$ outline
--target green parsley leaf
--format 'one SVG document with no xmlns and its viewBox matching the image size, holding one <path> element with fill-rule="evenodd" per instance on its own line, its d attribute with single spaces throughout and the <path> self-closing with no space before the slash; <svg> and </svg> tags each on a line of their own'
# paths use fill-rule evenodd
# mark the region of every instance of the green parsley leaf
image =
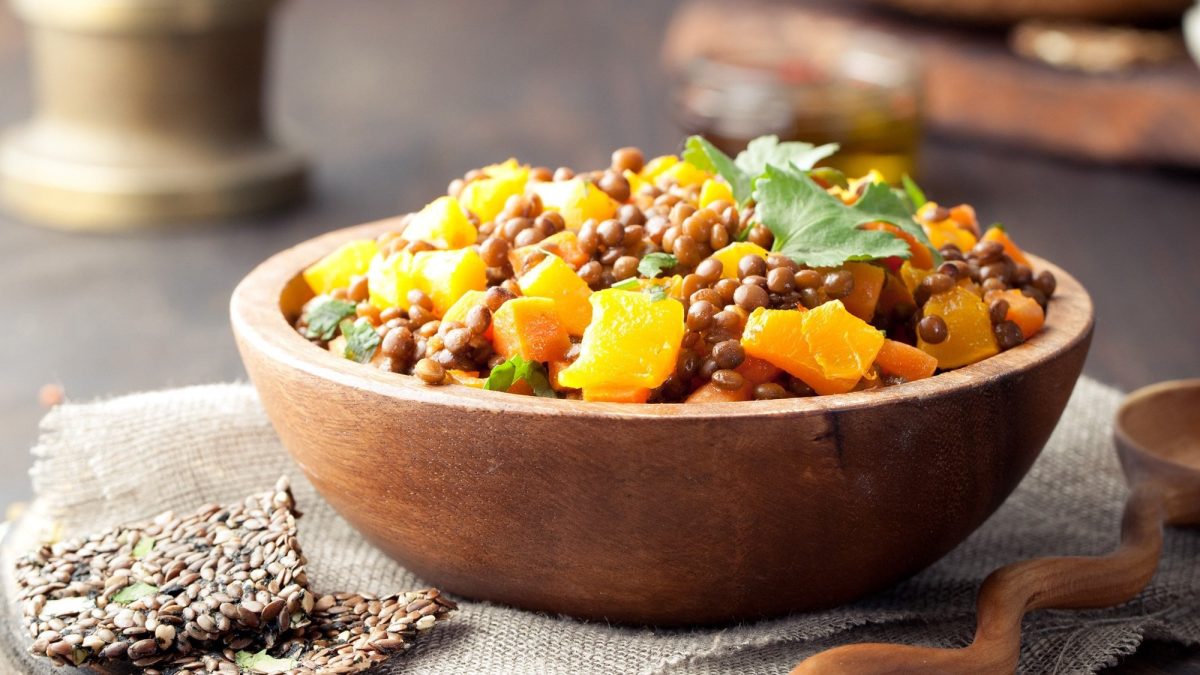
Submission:
<svg viewBox="0 0 1200 675">
<path fill-rule="evenodd" d="M 518 355 L 514 355 L 504 362 L 493 368 L 484 384 L 484 389 L 496 391 L 507 391 L 516 381 L 523 380 L 529 383 L 535 394 L 540 397 L 557 398 L 557 394 L 550 385 L 541 363 L 527 360 Z"/>
<path fill-rule="evenodd" d="M 381 340 L 374 327 L 367 323 L 359 323 L 346 319 L 340 323 L 342 333 L 346 338 L 344 356 L 360 363 L 367 363 L 372 359 Z"/>
<path fill-rule="evenodd" d="M 998 229 L 1002 232 L 1005 232 L 1006 230 L 1005 226 L 1000 222 L 995 222 L 988 226 L 985 231 L 993 229 Z"/>
<path fill-rule="evenodd" d="M 654 278 L 664 270 L 675 267 L 678 263 L 676 256 L 662 252 L 654 252 L 648 254 L 641 259 L 637 269 L 639 274 L 648 278 Z"/>
<path fill-rule="evenodd" d="M 664 300 L 668 297 L 667 287 L 659 284 L 651 284 L 645 289 L 645 293 L 650 296 L 652 301 L 656 302 Z"/>
<path fill-rule="evenodd" d="M 121 605 L 128 605 L 140 599 L 157 594 L 159 589 L 156 586 L 140 582 L 137 582 L 126 587 L 119 591 L 111 597 L 111 602 Z"/>
<path fill-rule="evenodd" d="M 297 660 L 293 658 L 276 658 L 269 655 L 265 649 L 255 653 L 244 651 L 238 651 L 235 655 L 235 663 L 241 670 L 268 675 L 282 673 L 295 668 L 297 664 Z"/>
<path fill-rule="evenodd" d="M 156 542 L 155 538 L 142 536 L 132 551 L 132 557 L 136 559 L 144 557 L 152 551 Z"/>
<path fill-rule="evenodd" d="M 609 287 L 613 289 L 632 291 L 637 291 L 641 281 L 636 277 L 631 277 L 615 283 Z"/>
<path fill-rule="evenodd" d="M 339 324 L 345 319 L 355 314 L 355 303 L 327 297 L 310 308 L 307 317 L 307 328 L 305 336 L 326 341 L 333 339 Z"/>
<path fill-rule="evenodd" d="M 749 142 L 746 149 L 738 155 L 735 161 L 736 165 L 755 180 L 765 174 L 768 165 L 803 172 L 811 170 L 817 162 L 836 153 L 840 147 L 836 144 L 827 144 L 819 146 L 803 142 L 780 142 L 776 135 L 768 135 L 759 137 Z"/>
<path fill-rule="evenodd" d="M 703 137 L 694 135 L 687 138 L 682 158 L 686 161 L 701 169 L 718 174 L 730 185 L 733 196 L 739 204 L 743 204 L 752 195 L 752 180 L 754 176 L 749 175 L 735 163 L 735 161 Z"/>
<path fill-rule="evenodd" d="M 881 220 L 901 226 L 904 220 L 911 222 L 911 216 L 886 185 L 871 185 L 855 205 L 849 207 L 817 185 L 811 178 L 769 166 L 755 188 L 756 212 L 761 221 L 775 236 L 773 250 L 786 254 L 798 263 L 816 267 L 837 266 L 848 260 L 866 260 L 896 256 L 906 258 L 911 254 L 905 241 L 887 232 L 858 229 L 860 225 Z"/>
<path fill-rule="evenodd" d="M 923 191 L 907 173 L 902 176 L 902 182 L 905 193 L 912 205 L 914 212 L 922 207 L 928 201 Z"/>
</svg>

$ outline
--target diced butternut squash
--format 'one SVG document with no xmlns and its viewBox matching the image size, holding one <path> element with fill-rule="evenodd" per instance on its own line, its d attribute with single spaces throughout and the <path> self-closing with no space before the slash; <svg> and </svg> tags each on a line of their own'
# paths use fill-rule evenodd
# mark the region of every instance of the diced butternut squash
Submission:
<svg viewBox="0 0 1200 675">
<path fill-rule="evenodd" d="M 487 177 L 472 181 L 463 188 L 460 198 L 462 205 L 473 213 L 483 222 L 492 221 L 502 210 L 509 197 L 523 193 L 529 178 L 530 168 L 521 165 L 513 158 L 502 164 L 484 167 L 483 172 Z"/>
<path fill-rule="evenodd" d="M 590 297 L 593 312 L 592 321 L 583 335 L 578 359 L 559 374 L 559 382 L 566 387 L 584 389 L 656 388 L 674 371 L 685 329 L 683 304 L 671 299 L 656 300 L 646 293 L 613 289 L 594 292 Z"/>
<path fill-rule="evenodd" d="M 343 244 L 320 260 L 304 270 L 303 277 L 315 294 L 326 294 L 335 289 L 349 286 L 353 276 L 366 274 L 372 261 L 379 250 L 375 239 L 358 239 Z"/>
<path fill-rule="evenodd" d="M 948 244 L 954 244 L 961 250 L 965 252 L 970 250 L 977 242 L 976 237 L 969 231 L 962 228 L 952 220 L 948 219 L 943 221 L 922 223 L 933 247 L 940 249 Z"/>
<path fill-rule="evenodd" d="M 938 360 L 939 369 L 950 369 L 968 365 L 998 353 L 999 348 L 993 332 L 988 306 L 980 298 L 965 288 L 956 286 L 949 291 L 932 296 L 923 307 L 925 316 L 939 316 L 945 321 L 948 330 L 947 337 L 942 343 L 932 344 L 918 338 L 918 347 Z"/>
<path fill-rule="evenodd" d="M 915 267 L 921 269 L 932 269 L 934 260 L 933 256 L 928 248 L 917 240 L 914 236 L 892 224 L 881 221 L 877 221 L 860 226 L 865 230 L 873 230 L 889 232 L 902 239 L 908 244 L 910 251 L 910 256 L 907 260 Z"/>
<path fill-rule="evenodd" d="M 841 300 L 850 313 L 868 322 L 874 317 L 877 305 L 885 280 L 886 272 L 882 267 L 864 262 L 847 262 L 843 266 L 846 270 L 850 271 L 854 279 L 853 289 L 850 295 Z"/>
<path fill-rule="evenodd" d="M 651 388 L 641 387 L 585 387 L 582 391 L 583 400 L 597 402 L 632 403 L 645 403 L 648 399 L 651 392 Z"/>
<path fill-rule="evenodd" d="M 644 179 L 641 175 L 630 170 L 626 169 L 623 174 L 630 186 L 630 192 L 631 196 L 637 195 L 645 186 L 653 184 L 649 181 Z"/>
<path fill-rule="evenodd" d="M 376 255 L 371 261 L 368 272 L 369 301 L 372 305 L 382 310 L 392 307 L 398 307 L 406 310 L 410 307 L 407 297 L 409 291 L 417 288 L 413 273 L 413 255 L 405 250 L 385 258 L 382 252 Z"/>
<path fill-rule="evenodd" d="M 991 227 L 981 239 L 985 241 L 996 241 L 1002 244 L 1005 252 L 1014 262 L 1028 266 L 1032 265 L 1022 250 L 1016 245 L 1003 228 L 999 227 Z"/>
<path fill-rule="evenodd" d="M 990 303 L 998 299 L 1003 299 L 1008 302 L 1009 308 L 1005 318 L 1016 323 L 1021 330 L 1024 339 L 1028 340 L 1040 330 L 1045 321 L 1045 314 L 1043 309 L 1036 300 L 1025 295 L 1020 290 L 1014 289 L 1000 291 L 992 291 L 986 294 L 985 301 Z"/>
<path fill-rule="evenodd" d="M 553 300 L 548 298 L 520 297 L 505 302 L 493 315 L 494 346 L 497 353 L 507 358 L 517 355 L 528 360 L 542 362 L 562 359 L 571 346 L 569 335 L 561 323 Z"/>
<path fill-rule="evenodd" d="M 469 290 L 460 297 L 445 313 L 442 317 L 442 322 L 456 322 L 465 324 L 468 313 L 476 306 L 484 304 L 486 295 L 485 291 L 479 290 Z M 490 324 L 483 336 L 490 340 L 493 338 L 493 331 Z"/>
<path fill-rule="evenodd" d="M 440 249 L 457 249 L 475 244 L 478 235 L 477 230 L 467 217 L 458 200 L 449 196 L 443 196 L 433 201 L 416 214 L 403 232 L 403 238 L 408 241 L 425 241 Z"/>
<path fill-rule="evenodd" d="M 514 270 L 519 271 L 525 268 L 525 260 L 531 255 L 537 252 L 546 252 L 559 256 L 573 268 L 577 269 L 589 260 L 590 256 L 580 248 L 576 232 L 569 230 L 564 230 L 548 237 L 537 243 L 513 249 L 509 253 L 509 259 Z"/>
<path fill-rule="evenodd" d="M 898 341 L 887 339 L 876 356 L 876 364 L 885 374 L 902 377 L 909 382 L 930 377 L 935 373 L 938 365 L 937 359 L 918 348 Z"/>
<path fill-rule="evenodd" d="M 699 208 L 703 209 L 713 202 L 722 201 L 734 203 L 734 198 L 730 186 L 726 183 L 711 177 L 705 181 L 702 186 L 698 201 Z"/>
<path fill-rule="evenodd" d="M 578 231 L 584 221 L 591 219 L 601 221 L 612 218 L 620 205 L 589 181 L 582 178 L 575 178 L 567 181 L 544 182 L 531 184 L 530 189 L 540 197 L 545 209 L 560 212 L 568 230 Z"/>
<path fill-rule="evenodd" d="M 745 255 L 756 255 L 766 260 L 769 251 L 751 242 L 734 242 L 713 253 L 710 257 L 717 259 L 722 263 L 723 269 L 722 274 L 723 278 L 738 279 L 738 264 Z"/>
<path fill-rule="evenodd" d="M 799 378 L 820 394 L 843 393 L 852 390 L 873 363 L 885 339 L 880 332 L 848 311 L 841 302 L 834 300 L 809 311 L 756 309 L 749 317 L 741 342 L 748 355 L 765 360 Z"/>
<path fill-rule="evenodd" d="M 661 174 L 680 162 L 679 156 L 674 155 L 663 155 L 652 159 L 645 164 L 640 174 L 641 178 L 650 183 L 654 183 Z"/>
<path fill-rule="evenodd" d="M 591 320 L 592 309 L 588 299 L 592 292 L 587 283 L 562 259 L 553 255 L 548 255 L 544 260 L 519 277 L 518 283 L 524 296 L 551 298 L 554 302 L 561 322 L 570 335 L 582 336 Z"/>
<path fill-rule="evenodd" d="M 904 283 L 910 294 L 914 294 L 924 278 L 932 273 L 932 270 L 919 268 L 912 265 L 910 261 L 905 261 L 900 268 L 900 275 Z"/>
<path fill-rule="evenodd" d="M 486 265 L 474 247 L 448 251 L 422 251 L 414 255 L 412 266 L 413 283 L 430 297 L 433 303 L 435 312 L 440 318 L 469 290 L 485 290 L 487 286 Z"/>
<path fill-rule="evenodd" d="M 687 187 L 695 185 L 701 185 L 712 177 L 711 173 L 705 171 L 686 161 L 679 161 L 662 172 L 654 181 L 661 187 L 671 181 L 682 187 Z"/>
</svg>

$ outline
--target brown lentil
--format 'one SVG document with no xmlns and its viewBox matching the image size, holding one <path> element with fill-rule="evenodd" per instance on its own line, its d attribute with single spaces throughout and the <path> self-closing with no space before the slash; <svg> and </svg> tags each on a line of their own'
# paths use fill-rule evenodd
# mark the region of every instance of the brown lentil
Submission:
<svg viewBox="0 0 1200 675">
<path fill-rule="evenodd" d="M 948 336 L 948 328 L 945 322 L 941 317 L 934 315 L 930 315 L 922 318 L 918 323 L 918 333 L 920 338 L 927 343 L 932 344 L 938 344 L 946 340 Z"/>
<path fill-rule="evenodd" d="M 1003 350 L 1008 350 L 1021 344 L 1024 340 L 1023 335 L 1018 325 L 1011 321 L 1003 321 L 994 325 L 993 330 L 999 346 Z"/>
<path fill-rule="evenodd" d="M 718 363 L 718 370 L 712 373 L 711 380 L 717 387 L 727 390 L 733 390 L 740 389 L 744 384 L 744 379 L 742 375 L 735 370 L 727 369 L 720 369 Z"/>
<path fill-rule="evenodd" d="M 433 385 L 442 383 L 446 376 L 445 370 L 443 366 L 435 361 L 428 358 L 419 360 L 414 368 L 414 375 L 418 377 L 424 383 Z"/>
</svg>

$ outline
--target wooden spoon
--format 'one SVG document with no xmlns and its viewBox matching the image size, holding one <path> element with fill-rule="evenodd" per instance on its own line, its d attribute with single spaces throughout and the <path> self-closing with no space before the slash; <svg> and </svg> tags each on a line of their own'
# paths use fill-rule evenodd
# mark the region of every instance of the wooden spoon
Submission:
<svg viewBox="0 0 1200 675">
<path fill-rule="evenodd" d="M 1025 613 L 1041 608 L 1072 609 L 1109 607 L 1131 600 L 1148 584 L 1158 565 L 1163 543 L 1163 525 L 1200 525 L 1200 379 L 1167 382 L 1140 389 L 1126 398 L 1117 413 L 1114 434 L 1121 464 L 1131 491 L 1123 515 L 1120 546 L 1108 555 L 1092 557 L 1050 557 L 1019 562 L 994 571 L 984 582 L 979 593 L 976 634 L 968 647 L 947 649 L 889 644 L 861 644 L 838 647 L 810 657 L 792 669 L 793 675 L 816 673 L 901 673 L 906 672 L 979 673 L 1015 672 L 1019 659 L 1021 619 Z"/>
</svg>

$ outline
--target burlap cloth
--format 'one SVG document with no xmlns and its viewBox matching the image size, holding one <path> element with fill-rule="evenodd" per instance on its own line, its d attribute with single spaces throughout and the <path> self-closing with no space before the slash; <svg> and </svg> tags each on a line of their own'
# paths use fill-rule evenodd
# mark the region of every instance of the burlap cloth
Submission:
<svg viewBox="0 0 1200 675">
<path fill-rule="evenodd" d="M 453 620 L 437 628 L 409 655 L 392 660 L 382 671 L 422 673 L 523 672 L 538 673 L 783 673 L 807 654 L 835 645 L 863 640 L 962 646 L 972 636 L 975 593 L 981 580 L 996 566 L 1033 556 L 1102 553 L 1114 546 L 1125 489 L 1111 443 L 1111 420 L 1120 394 L 1087 379 L 1081 381 L 1055 434 L 1029 476 L 998 513 L 960 547 L 930 569 L 888 591 L 831 611 L 707 630 L 657 630 L 611 626 L 525 612 L 478 602 L 464 602 Z M 98 403 L 61 405 L 45 418 L 32 476 L 37 499 L 6 539 L 3 564 L 7 603 L 11 603 L 11 556 L 56 526 L 67 535 L 149 516 L 168 508 L 185 511 L 205 502 L 231 500 L 270 485 L 282 472 L 292 476 L 301 510 L 300 539 L 310 561 L 310 578 L 318 591 L 361 589 L 381 594 L 425 585 L 361 540 L 317 495 L 289 460 L 260 408 L 255 392 L 247 385 L 213 385 L 128 396 Z M 1167 536 L 1163 562 L 1150 587 L 1131 603 L 1106 611 L 1036 613 L 1026 620 L 1021 665 L 1023 672 L 1091 672 L 1132 652 L 1146 637 L 1196 644 L 1200 636 L 1200 532 L 1172 530 Z M 16 631 L 17 613 L 8 605 L 0 667 L 16 672 L 53 672 L 23 656 L 26 639 Z"/>
</svg>

